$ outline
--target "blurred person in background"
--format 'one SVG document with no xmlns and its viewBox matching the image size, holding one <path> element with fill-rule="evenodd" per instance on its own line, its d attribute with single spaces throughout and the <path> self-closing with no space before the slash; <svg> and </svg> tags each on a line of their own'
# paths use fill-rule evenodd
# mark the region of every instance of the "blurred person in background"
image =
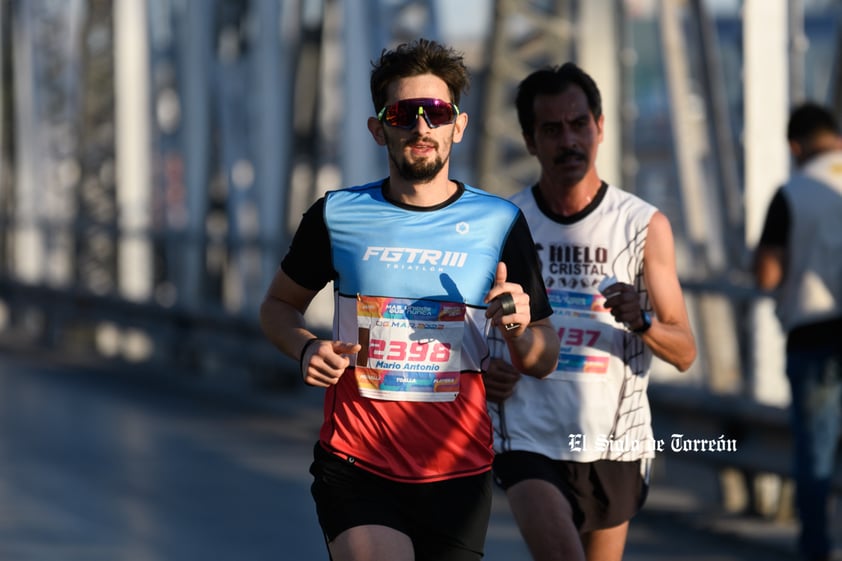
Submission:
<svg viewBox="0 0 842 561">
<path fill-rule="evenodd" d="M 524 216 L 514 204 L 448 177 L 451 148 L 462 139 L 469 118 L 457 106 L 470 81 L 461 54 L 435 42 L 422 39 L 384 52 L 373 65 L 370 83 L 376 117 L 368 118 L 368 128 L 376 143 L 386 148 L 389 176 L 361 186 L 328 192 L 306 212 L 260 308 L 261 324 L 268 338 L 286 354 L 299 360 L 304 383 L 325 388 L 324 421 L 314 452 L 312 492 L 332 561 L 478 561 L 482 556 L 491 506 L 492 431 L 481 374 L 488 361 L 488 331 L 497 330 L 519 369 L 540 378 L 554 370 L 559 348 L 533 243 Z M 334 282 L 335 317 L 332 339 L 319 339 L 305 326 L 304 314 L 316 294 L 329 282 Z"/>
<path fill-rule="evenodd" d="M 576 560 L 621 561 L 625 546 L 629 522 L 641 507 L 647 494 L 649 467 L 656 450 L 646 392 L 653 353 L 683 372 L 695 361 L 696 348 L 676 270 L 673 235 L 668 219 L 652 205 L 600 179 L 594 164 L 603 135 L 602 97 L 593 79 L 574 63 L 535 71 L 520 83 L 515 104 L 527 150 L 538 159 L 542 170 L 537 183 L 511 197 L 524 212 L 537 247 L 561 348 L 557 370 L 545 379 L 525 378 L 510 360 L 493 360 L 485 378 L 495 433 L 494 471 L 497 482 L 504 488 L 523 537 L 535 561 Z"/>
<path fill-rule="evenodd" d="M 842 410 L 842 239 L 842 141 L 836 119 L 829 109 L 808 101 L 792 110 L 787 130 L 787 138 L 796 169 L 786 184 L 777 191 L 770 204 L 754 259 L 754 273 L 760 289 L 774 292 L 776 312 L 786 336 L 786 372 L 791 388 L 790 416 L 794 446 L 793 464 L 797 506 L 801 527 L 798 547 L 806 560 L 830 560 L 832 549 L 830 534 L 829 505 Z"/>
</svg>

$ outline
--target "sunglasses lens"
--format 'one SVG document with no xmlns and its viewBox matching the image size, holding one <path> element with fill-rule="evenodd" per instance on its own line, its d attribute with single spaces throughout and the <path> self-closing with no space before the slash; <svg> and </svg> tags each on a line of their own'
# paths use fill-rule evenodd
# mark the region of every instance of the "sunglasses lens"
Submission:
<svg viewBox="0 0 842 561">
<path fill-rule="evenodd" d="M 454 120 L 454 115 L 450 104 L 438 103 L 430 105 L 424 105 L 424 112 L 429 118 L 430 123 L 434 126 L 439 126 L 450 123 Z"/>
<path fill-rule="evenodd" d="M 423 98 L 402 100 L 385 108 L 382 112 L 382 118 L 389 126 L 403 128 L 413 128 L 418 117 L 425 116 L 429 126 L 436 127 L 453 123 L 458 112 L 455 105 L 441 100 Z"/>
<path fill-rule="evenodd" d="M 409 128 L 413 126 L 417 115 L 417 106 L 412 106 L 404 102 L 398 102 L 386 108 L 384 118 L 387 124 L 394 127 Z"/>
</svg>

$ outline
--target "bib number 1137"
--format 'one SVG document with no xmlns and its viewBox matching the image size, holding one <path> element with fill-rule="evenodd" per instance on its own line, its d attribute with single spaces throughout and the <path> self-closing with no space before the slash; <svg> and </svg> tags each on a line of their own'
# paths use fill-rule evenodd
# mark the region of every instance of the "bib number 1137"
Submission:
<svg viewBox="0 0 842 561">
<path fill-rule="evenodd" d="M 560 327 L 558 330 L 558 336 L 563 346 L 580 346 L 585 345 L 593 348 L 599 339 L 601 334 L 600 330 L 588 330 L 576 328 L 570 328 Z"/>
</svg>

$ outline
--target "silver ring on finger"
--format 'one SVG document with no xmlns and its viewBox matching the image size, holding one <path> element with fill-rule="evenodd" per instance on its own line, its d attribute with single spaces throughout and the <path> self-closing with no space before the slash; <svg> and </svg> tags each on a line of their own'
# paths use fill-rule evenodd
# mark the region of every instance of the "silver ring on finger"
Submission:
<svg viewBox="0 0 842 561">
<path fill-rule="evenodd" d="M 501 306 L 501 312 L 503 316 L 515 314 L 517 310 L 514 299 L 511 293 L 504 293 L 497 297 Z M 508 323 L 503 325 L 506 331 L 510 331 L 518 329 L 521 325 L 518 323 Z"/>
</svg>

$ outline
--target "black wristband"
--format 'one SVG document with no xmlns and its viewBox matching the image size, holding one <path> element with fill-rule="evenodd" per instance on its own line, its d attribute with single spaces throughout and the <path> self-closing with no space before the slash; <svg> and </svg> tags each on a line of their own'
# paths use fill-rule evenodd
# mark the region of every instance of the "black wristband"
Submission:
<svg viewBox="0 0 842 561">
<path fill-rule="evenodd" d="M 303 376 L 305 374 L 304 369 L 303 363 L 306 352 L 311 345 L 316 342 L 322 340 L 316 337 L 314 337 L 307 341 L 303 346 L 299 360 L 299 370 Z"/>
<path fill-rule="evenodd" d="M 632 330 L 632 332 L 638 334 L 642 334 L 646 332 L 652 325 L 651 321 L 651 317 L 649 312 L 641 309 L 641 313 L 642 325 L 637 328 Z"/>
</svg>

